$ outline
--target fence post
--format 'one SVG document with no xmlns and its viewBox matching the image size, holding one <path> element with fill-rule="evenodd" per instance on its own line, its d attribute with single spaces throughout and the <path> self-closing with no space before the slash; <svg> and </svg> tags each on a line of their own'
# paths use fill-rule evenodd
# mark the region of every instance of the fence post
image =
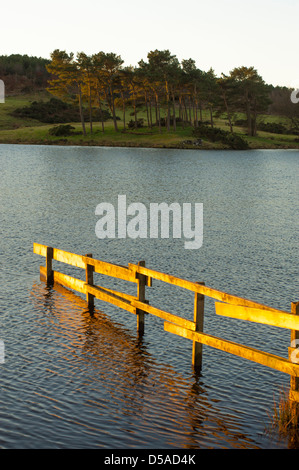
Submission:
<svg viewBox="0 0 299 470">
<path fill-rule="evenodd" d="M 194 299 L 194 321 L 196 325 L 196 331 L 203 332 L 204 314 L 204 295 L 195 292 Z M 193 340 L 192 357 L 192 364 L 194 368 L 201 368 L 202 364 L 202 343 L 194 341 Z M 199 282 L 196 284 L 205 285 L 205 282 Z"/>
<path fill-rule="evenodd" d="M 137 280 L 138 278 L 137 287 L 137 300 L 141 302 L 146 302 L 145 296 L 146 276 L 137 273 Z M 138 309 L 136 310 L 137 320 L 137 331 L 139 335 L 143 335 L 144 333 L 144 315 L 145 315 L 144 311 Z M 145 261 L 140 261 L 139 263 L 138 261 L 138 266 L 142 266 L 145 267 Z"/>
<path fill-rule="evenodd" d="M 290 397 L 291 401 L 293 401 L 295 405 L 299 406 L 299 377 L 294 376 L 290 376 Z M 297 354 L 296 353 L 295 349 L 299 346 L 299 330 L 291 330 L 291 346 L 289 349 L 289 360 L 292 360 L 293 353 Z M 291 313 L 297 315 L 299 315 L 299 302 L 292 302 L 291 305 Z M 297 399 L 295 399 L 296 397 L 297 395 Z M 299 353 L 299 348 L 298 351 Z"/>
<path fill-rule="evenodd" d="M 86 264 L 86 284 L 91 285 L 93 285 L 93 280 L 94 266 L 90 265 L 87 262 Z M 93 310 L 94 308 L 94 295 L 91 294 L 87 292 L 86 294 L 86 298 L 88 305 L 89 310 Z M 84 256 L 92 258 L 92 254 L 89 253 Z"/>
<path fill-rule="evenodd" d="M 47 247 L 46 250 L 46 282 L 48 285 L 53 284 L 53 271 L 52 267 L 53 253 L 53 248 L 51 247 Z"/>
</svg>

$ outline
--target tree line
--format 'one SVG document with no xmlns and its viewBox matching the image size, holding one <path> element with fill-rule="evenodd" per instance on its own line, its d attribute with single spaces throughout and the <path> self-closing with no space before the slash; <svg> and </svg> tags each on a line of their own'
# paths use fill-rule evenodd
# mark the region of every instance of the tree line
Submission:
<svg viewBox="0 0 299 470">
<path fill-rule="evenodd" d="M 119 110 L 122 116 L 122 130 L 126 130 L 126 109 L 132 109 L 133 127 L 137 128 L 139 124 L 138 111 L 141 107 L 145 109 L 148 127 L 158 126 L 160 133 L 162 125 L 175 131 L 179 122 L 183 125 L 191 124 L 196 128 L 203 119 L 203 110 L 208 110 L 210 123 L 213 128 L 215 115 L 226 113 L 231 133 L 233 130 L 233 114 L 237 112 L 246 113 L 248 134 L 254 136 L 257 130 L 257 116 L 261 113 L 266 112 L 270 103 L 270 88 L 253 67 L 240 67 L 233 70 L 227 75 L 216 76 L 212 68 L 207 72 L 200 70 L 191 58 L 179 62 L 176 56 L 171 54 L 169 50 L 154 50 L 147 53 L 147 61 L 140 60 L 137 66 L 123 66 L 123 61 L 118 54 L 101 52 L 91 55 L 81 52 L 76 55 L 56 49 L 51 54 L 51 61 L 46 67 L 51 76 L 48 91 L 63 100 L 74 99 L 78 101 L 83 133 L 87 134 L 83 110 L 84 103 L 88 106 L 90 114 L 89 125 L 92 133 L 92 108 L 96 106 L 101 110 L 105 104 L 109 107 L 113 120 L 115 131 L 120 130 L 116 110 Z M 104 120 L 102 120 L 102 129 L 104 132 Z"/>
<path fill-rule="evenodd" d="M 7 94 L 29 93 L 33 91 L 48 89 L 53 95 L 67 103 L 75 103 L 78 109 L 83 130 L 86 135 L 85 121 L 88 122 L 92 133 L 93 119 L 100 120 L 103 132 L 109 109 L 116 130 L 140 126 L 139 109 L 146 110 L 147 125 L 151 128 L 157 125 L 160 131 L 163 126 L 175 130 L 178 124 L 182 126 L 191 125 L 196 128 L 203 120 L 203 111 L 208 112 L 211 127 L 214 128 L 214 118 L 221 115 L 225 116 L 232 134 L 236 113 L 244 113 L 246 117 L 244 124 L 249 135 L 256 135 L 257 129 L 261 124 L 257 123 L 259 115 L 267 113 L 288 117 L 291 128 L 299 133 L 299 105 L 290 101 L 290 88 L 267 85 L 254 67 L 239 67 L 232 70 L 228 75 L 222 74 L 218 78 L 212 69 L 207 72 L 200 70 L 192 58 L 180 61 L 167 50 L 154 50 L 147 53 L 147 60 L 140 60 L 137 66 L 125 66 L 120 56 L 114 53 L 101 52 L 89 56 L 82 52 L 75 57 L 73 53 L 68 54 L 64 51 L 56 50 L 52 52 L 50 60 L 26 55 L 15 54 L 8 56 L 0 56 L 0 76 L 5 82 L 5 89 Z M 128 108 L 133 117 L 129 122 L 125 122 Z M 118 116 L 122 116 L 122 124 Z"/>
<path fill-rule="evenodd" d="M 23 93 L 32 91 L 45 89 L 47 85 L 50 74 L 46 71 L 46 66 L 50 61 L 47 59 L 18 54 L 13 54 L 9 55 L 0 55 L 0 76 L 5 82 L 5 89 L 7 94 Z"/>
</svg>

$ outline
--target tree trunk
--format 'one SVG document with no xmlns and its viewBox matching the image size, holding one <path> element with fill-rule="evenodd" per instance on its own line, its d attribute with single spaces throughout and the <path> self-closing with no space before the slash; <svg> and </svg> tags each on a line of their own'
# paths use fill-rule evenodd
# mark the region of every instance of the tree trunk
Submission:
<svg viewBox="0 0 299 470">
<path fill-rule="evenodd" d="M 170 131 L 170 103 L 169 92 L 168 83 L 166 80 L 165 85 L 166 94 L 167 108 L 167 119 L 166 117 L 167 123 L 167 131 Z"/>
<path fill-rule="evenodd" d="M 181 95 L 179 95 L 179 119 L 182 120 L 182 106 L 181 102 L 182 100 Z"/>
<path fill-rule="evenodd" d="M 197 129 L 198 125 L 198 102 L 196 98 L 195 103 L 195 126 Z"/>
<path fill-rule="evenodd" d="M 212 129 L 214 127 L 213 114 L 213 109 L 211 105 L 210 107 L 210 117 L 211 125 Z"/>
<path fill-rule="evenodd" d="M 114 96 L 114 92 L 112 84 L 111 86 L 111 98 L 112 110 L 114 126 L 115 131 L 118 131 L 118 128 L 116 118 L 115 109 Z"/>
<path fill-rule="evenodd" d="M 160 125 L 159 124 L 158 113 L 158 106 L 157 99 L 155 96 L 155 105 L 156 121 L 156 126 Z"/>
<path fill-rule="evenodd" d="M 194 98 L 195 114 L 195 118 L 194 127 L 198 127 L 198 104 L 197 91 L 197 87 L 195 83 L 194 88 Z"/>
<path fill-rule="evenodd" d="M 251 115 L 251 136 L 255 137 L 257 133 L 257 117 L 255 113 L 252 117 Z"/>
<path fill-rule="evenodd" d="M 252 136 L 254 136 L 254 138 L 257 134 L 257 117 L 256 104 L 256 100 L 255 98 L 253 105 L 253 112 L 251 120 L 252 132 Z"/>
<path fill-rule="evenodd" d="M 199 106 L 200 112 L 200 120 L 202 123 L 203 119 L 202 110 L 202 106 L 200 102 L 200 108 Z"/>
<path fill-rule="evenodd" d="M 168 97 L 167 108 L 167 131 L 170 131 L 170 101 Z"/>
<path fill-rule="evenodd" d="M 193 98 L 192 102 L 193 112 L 193 126 L 196 127 L 196 118 L 195 105 L 195 101 Z"/>
<path fill-rule="evenodd" d="M 123 130 L 125 133 L 126 129 L 126 122 L 125 107 L 125 101 L 124 94 L 122 91 L 122 95 L 123 109 Z"/>
<path fill-rule="evenodd" d="M 174 93 L 172 93 L 173 109 L 173 129 L 176 133 L 176 113 L 175 102 L 175 98 Z"/>
<path fill-rule="evenodd" d="M 101 121 L 102 132 L 104 133 L 104 124 L 103 113 L 101 105 L 101 101 L 100 94 L 98 91 L 98 99 L 99 107 L 100 111 Z"/>
<path fill-rule="evenodd" d="M 93 129 L 92 115 L 92 111 L 91 94 L 91 88 L 89 85 L 89 111 L 90 127 L 90 132 L 92 135 Z"/>
<path fill-rule="evenodd" d="M 246 91 L 246 111 L 247 119 L 248 131 L 248 135 L 251 136 L 252 132 L 252 126 L 251 115 L 250 106 L 250 102 L 248 94 L 248 91 Z"/>
<path fill-rule="evenodd" d="M 248 134 L 250 137 L 252 133 L 252 123 L 250 109 L 249 100 L 247 103 L 247 111 L 246 109 L 247 117 Z"/>
<path fill-rule="evenodd" d="M 134 126 L 136 130 L 137 128 L 137 116 L 136 107 L 136 103 L 135 94 L 134 96 L 133 102 L 134 116 Z"/>
<path fill-rule="evenodd" d="M 189 120 L 191 125 L 192 125 L 192 121 L 191 106 L 191 101 L 190 96 L 188 96 L 188 100 L 189 114 Z"/>
<path fill-rule="evenodd" d="M 79 105 L 80 116 L 83 132 L 84 136 L 86 136 L 86 132 L 84 118 L 82 106 L 82 96 L 81 87 L 82 86 L 78 85 L 78 89 Z"/>
<path fill-rule="evenodd" d="M 185 121 L 187 125 L 188 123 L 188 115 L 186 102 L 186 98 L 184 96 L 184 101 L 185 117 Z"/>
<path fill-rule="evenodd" d="M 115 111 L 114 94 L 113 85 L 111 80 L 110 79 L 108 86 L 109 87 L 105 89 L 106 102 L 107 101 L 109 108 L 112 114 L 114 125 L 115 132 L 116 131 L 118 131 L 118 127 L 117 124 Z"/>
<path fill-rule="evenodd" d="M 159 102 L 158 93 L 156 93 L 156 101 L 157 109 L 156 107 L 157 111 L 157 116 L 159 128 L 159 132 L 161 133 L 161 122 L 160 109 Z"/>
<path fill-rule="evenodd" d="M 185 127 L 185 123 L 183 117 L 183 112 L 182 101 L 182 97 L 180 94 L 179 99 L 179 117 L 182 123 L 183 130 Z"/>
<path fill-rule="evenodd" d="M 230 128 L 230 132 L 233 133 L 233 129 L 230 113 L 228 107 L 228 105 L 225 93 L 224 91 L 223 94 L 222 94 L 225 105 L 226 110 L 228 118 Z"/>
<path fill-rule="evenodd" d="M 145 104 L 146 108 L 147 122 L 149 128 L 150 126 L 149 110 L 148 103 L 148 97 L 146 91 L 145 93 Z"/>
<path fill-rule="evenodd" d="M 152 128 L 152 110 L 151 95 L 149 98 L 149 108 L 150 124 L 150 128 Z"/>
</svg>

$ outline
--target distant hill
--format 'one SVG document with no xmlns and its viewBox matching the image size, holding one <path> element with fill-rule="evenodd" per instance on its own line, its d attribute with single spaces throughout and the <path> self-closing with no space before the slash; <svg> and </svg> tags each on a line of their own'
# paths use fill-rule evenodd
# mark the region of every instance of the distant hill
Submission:
<svg viewBox="0 0 299 470">
<path fill-rule="evenodd" d="M 0 56 L 0 78 L 5 82 L 5 92 L 6 96 L 21 94 L 26 93 L 31 93 L 36 91 L 43 90 L 47 87 L 47 81 L 50 76 L 46 69 L 46 65 L 51 61 L 43 58 L 33 57 L 26 55 L 14 54 L 9 56 L 5 55 Z"/>
</svg>

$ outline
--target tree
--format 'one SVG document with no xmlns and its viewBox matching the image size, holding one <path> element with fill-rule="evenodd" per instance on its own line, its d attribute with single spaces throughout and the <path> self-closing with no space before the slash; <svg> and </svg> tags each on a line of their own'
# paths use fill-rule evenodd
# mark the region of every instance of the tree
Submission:
<svg viewBox="0 0 299 470">
<path fill-rule="evenodd" d="M 147 68 L 148 64 L 146 64 L 142 61 L 139 62 L 139 67 L 134 70 L 138 78 L 138 82 L 140 87 L 140 92 L 143 93 L 144 103 L 146 108 L 148 127 L 152 128 L 153 124 L 152 117 L 152 95 L 153 97 L 150 79 L 147 72 Z"/>
<path fill-rule="evenodd" d="M 139 67 L 139 71 L 144 75 L 145 79 L 149 85 L 150 93 L 154 98 L 154 102 L 156 118 L 156 123 L 159 127 L 159 132 L 161 132 L 161 121 L 160 106 L 161 84 L 159 80 L 159 77 L 152 65 L 142 60 L 138 62 Z"/>
<path fill-rule="evenodd" d="M 233 128 L 232 117 L 233 113 L 237 110 L 235 100 L 235 83 L 233 79 L 222 74 L 222 75 L 217 81 L 221 95 L 222 99 L 222 107 L 220 103 L 218 110 L 219 113 L 225 112 L 227 116 L 231 133 L 233 133 Z"/>
<path fill-rule="evenodd" d="M 56 49 L 51 55 L 51 62 L 47 66 L 47 71 L 55 77 L 49 81 L 50 87 L 46 89 L 55 96 L 59 97 L 64 100 L 69 100 L 71 95 L 75 94 L 78 99 L 79 109 L 83 133 L 85 136 L 86 134 L 83 112 L 82 96 L 83 76 L 82 72 L 74 60 L 73 53 L 68 54 L 64 51 Z"/>
<path fill-rule="evenodd" d="M 93 130 L 92 119 L 92 115 L 93 85 L 93 76 L 94 72 L 92 58 L 88 56 L 83 52 L 77 53 L 77 60 L 76 62 L 77 68 L 81 75 L 82 79 L 82 93 L 87 95 L 89 110 L 90 132 L 91 134 Z"/>
<path fill-rule="evenodd" d="M 177 72 L 179 68 L 179 62 L 175 55 L 171 55 L 169 50 L 160 51 L 156 49 L 156 50 L 149 52 L 147 56 L 149 65 L 149 72 L 151 76 L 154 80 L 162 85 L 165 91 L 165 98 L 167 110 L 167 130 L 170 131 L 170 96 L 171 92 L 170 87 L 170 83 Z M 175 115 L 174 118 L 175 121 Z"/>
<path fill-rule="evenodd" d="M 103 134 L 105 130 L 104 119 L 103 106 L 105 98 L 105 84 L 104 79 L 101 72 L 102 68 L 102 60 L 103 58 L 102 53 L 98 53 L 91 56 L 92 63 L 93 69 L 93 75 L 92 77 L 94 85 L 95 95 L 95 99 L 99 107 L 101 119 L 101 125 Z"/>
<path fill-rule="evenodd" d="M 94 63 L 96 64 L 99 70 L 98 77 L 99 82 L 104 92 L 106 101 L 109 107 L 113 117 L 114 127 L 117 132 L 118 130 L 115 105 L 116 93 L 117 84 L 118 86 L 120 83 L 120 77 L 121 65 L 124 63 L 120 56 L 113 53 L 105 53 L 101 51 L 93 56 Z"/>
<path fill-rule="evenodd" d="M 186 107 L 185 97 L 188 96 L 189 106 L 189 118 L 191 115 L 191 107 L 193 110 L 193 123 L 194 127 L 198 127 L 198 112 L 200 97 L 200 91 L 202 83 L 202 71 L 197 68 L 194 60 L 190 58 L 186 60 L 182 60 L 182 82 L 183 86 L 179 92 L 180 98 L 180 104 L 182 97 L 182 92 L 184 96 L 184 104 Z"/>
<path fill-rule="evenodd" d="M 45 66 L 51 61 L 46 59 L 17 54 L 8 55 L 0 55 L 0 76 L 5 82 L 5 86 L 6 94 L 20 92 L 22 93 L 30 90 L 30 92 L 44 89 L 47 85 L 47 80 L 50 78 Z"/>
<path fill-rule="evenodd" d="M 221 95 L 217 78 L 213 69 L 211 68 L 208 72 L 203 73 L 202 86 L 202 93 L 201 91 L 202 100 L 209 111 L 210 115 L 210 119 L 211 127 L 214 128 L 214 111 L 219 109 L 220 104 L 221 100 Z"/>
<path fill-rule="evenodd" d="M 132 104 L 134 115 L 134 120 L 135 130 L 137 127 L 137 111 L 138 99 L 140 95 L 141 89 L 141 85 L 140 80 L 135 68 L 131 66 L 126 66 L 128 67 L 123 68 L 121 72 L 121 82 L 123 86 L 122 95 L 124 101 L 126 95 Z"/>
<path fill-rule="evenodd" d="M 257 132 L 257 115 L 266 111 L 270 103 L 269 94 L 269 86 L 265 84 L 264 80 L 262 78 L 252 66 L 248 68 L 243 66 L 243 67 L 236 68 L 231 71 L 229 77 L 234 81 L 235 89 L 235 103 L 239 103 L 239 109 L 245 113 L 247 117 L 248 135 L 255 136 Z"/>
</svg>

